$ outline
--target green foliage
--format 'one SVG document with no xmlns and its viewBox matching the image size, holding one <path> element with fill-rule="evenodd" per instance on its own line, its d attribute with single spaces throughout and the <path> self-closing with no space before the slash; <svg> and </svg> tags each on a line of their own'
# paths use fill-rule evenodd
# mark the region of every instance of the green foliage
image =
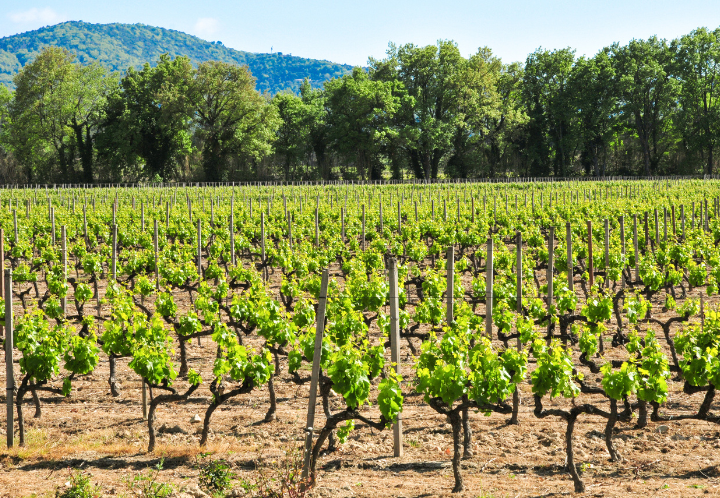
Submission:
<svg viewBox="0 0 720 498">
<path fill-rule="evenodd" d="M 148 469 L 145 473 L 139 472 L 131 479 L 127 478 L 125 482 L 129 490 L 132 494 L 141 498 L 169 498 L 175 491 L 173 486 L 169 483 L 159 481 L 160 473 L 163 470 L 164 460 L 163 458 L 155 467 Z"/>
<path fill-rule="evenodd" d="M 356 349 L 348 346 L 342 348 L 332 355 L 329 367 L 327 371 L 330 378 L 333 382 L 333 387 L 338 394 L 342 395 L 348 407 L 352 409 L 356 409 L 363 405 L 368 399 L 370 390 L 369 369 L 368 365 L 362 361 L 362 357 Z"/>
<path fill-rule="evenodd" d="M 350 70 L 350 66 L 323 61 L 290 56 L 279 53 L 261 54 L 239 51 L 225 47 L 222 43 L 208 42 L 178 31 L 138 24 L 95 24 L 78 21 L 71 21 L 4 38 L 0 44 L 0 55 L 6 54 L 7 59 L 0 58 L 0 84 L 7 84 L 20 68 L 36 57 L 44 45 L 55 45 L 76 53 L 79 59 L 85 61 L 97 61 L 110 72 L 124 71 L 129 67 L 141 67 L 146 61 L 157 60 L 164 52 L 173 56 L 186 55 L 196 62 L 217 61 L 239 65 L 248 65 L 251 71 L 258 79 L 258 91 L 274 93 L 283 90 L 298 90 L 303 79 L 307 78 L 315 85 L 321 85 L 327 78 L 340 76 Z"/>
<path fill-rule="evenodd" d="M 537 368 L 531 373 L 532 385 L 532 392 L 537 395 L 544 396 L 549 393 L 552 398 L 562 395 L 567 398 L 575 398 L 581 391 L 574 381 L 573 366 L 571 352 L 562 347 L 557 341 L 553 341 L 550 347 L 546 347 L 544 343 L 538 339 L 533 345 L 534 355 L 537 360 Z"/>
<path fill-rule="evenodd" d="M 404 399 L 402 393 L 400 384 L 402 378 L 394 373 L 394 371 L 390 371 L 388 376 L 379 383 L 378 390 L 378 405 L 382 415 L 390 422 L 395 421 L 398 415 L 402 411 Z"/>
<path fill-rule="evenodd" d="M 100 486 L 91 484 L 91 475 L 80 470 L 69 470 L 69 486 L 56 489 L 55 498 L 100 498 L 102 495 Z"/>
<path fill-rule="evenodd" d="M 232 486 L 232 482 L 236 477 L 235 473 L 232 471 L 230 463 L 222 459 L 214 459 L 209 457 L 205 454 L 201 454 L 202 460 L 198 459 L 196 466 L 199 468 L 199 473 L 198 480 L 200 488 L 206 491 L 212 495 L 219 494 L 223 494 L 229 491 Z"/>
<path fill-rule="evenodd" d="M 338 438 L 341 444 L 345 444 L 346 443 L 350 433 L 354 428 L 354 420 L 348 420 L 345 425 L 338 428 L 337 433 Z"/>
<path fill-rule="evenodd" d="M 611 363 L 606 363 L 601 367 L 602 379 L 602 385 L 605 392 L 609 397 L 620 401 L 636 391 L 638 387 L 638 380 L 636 368 L 633 364 L 627 362 L 623 362 L 620 370 L 613 370 Z"/>
</svg>

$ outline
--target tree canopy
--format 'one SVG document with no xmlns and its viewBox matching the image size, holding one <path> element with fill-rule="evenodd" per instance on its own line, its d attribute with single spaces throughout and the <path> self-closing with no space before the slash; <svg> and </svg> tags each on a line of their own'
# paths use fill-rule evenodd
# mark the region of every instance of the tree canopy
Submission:
<svg viewBox="0 0 720 498">
<path fill-rule="evenodd" d="M 67 181 L 71 182 L 157 180 L 217 181 L 414 178 L 418 179 L 526 176 L 716 174 L 720 136 L 720 31 L 701 28 L 672 41 L 653 37 L 605 47 L 593 56 L 577 57 L 573 49 L 537 49 L 523 62 L 505 63 L 485 46 L 466 58 L 454 42 L 445 40 L 426 46 L 391 44 L 384 59 L 370 59 L 368 68 L 359 67 L 326 81 L 321 88 L 307 78 L 294 91 L 283 91 L 271 96 L 258 87 L 258 79 L 250 66 L 219 60 L 194 63 L 192 57 L 167 54 L 115 76 L 98 63 L 86 64 L 72 53 L 57 47 L 44 48 L 14 78 L 14 91 L 0 90 L 0 180 L 22 182 Z"/>
</svg>

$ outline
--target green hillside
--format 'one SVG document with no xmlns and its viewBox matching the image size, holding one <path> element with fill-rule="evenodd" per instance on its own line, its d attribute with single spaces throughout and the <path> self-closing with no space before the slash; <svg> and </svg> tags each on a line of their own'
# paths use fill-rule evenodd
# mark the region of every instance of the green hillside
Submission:
<svg viewBox="0 0 720 498">
<path fill-rule="evenodd" d="M 324 61 L 284 55 L 280 53 L 271 54 L 251 53 L 228 48 L 219 42 L 210 42 L 178 31 L 139 24 L 93 24 L 80 21 L 71 21 L 0 39 L 0 84 L 11 86 L 13 77 L 23 66 L 34 58 L 44 46 L 52 45 L 64 48 L 75 53 L 81 63 L 88 64 L 97 61 L 111 71 L 124 71 L 131 66 L 140 67 L 146 62 L 155 62 L 162 53 L 168 53 L 172 56 L 186 55 L 196 62 L 211 60 L 248 65 L 252 73 L 257 79 L 257 90 L 274 93 L 288 89 L 296 91 L 304 78 L 309 78 L 314 86 L 321 86 L 324 81 L 344 74 L 350 70 L 351 66 Z"/>
</svg>

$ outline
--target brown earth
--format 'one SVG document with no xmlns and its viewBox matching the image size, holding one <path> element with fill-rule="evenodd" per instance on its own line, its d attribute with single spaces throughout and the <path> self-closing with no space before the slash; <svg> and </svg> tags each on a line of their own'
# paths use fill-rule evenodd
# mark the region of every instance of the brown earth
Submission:
<svg viewBox="0 0 720 498">
<path fill-rule="evenodd" d="M 108 388 L 108 359 L 103 353 L 95 373 L 75 380 L 70 398 L 41 395 L 42 417 L 34 420 L 32 400 L 28 395 L 24 410 L 27 422 L 27 446 L 0 451 L 0 497 L 51 496 L 68 481 L 69 469 L 81 469 L 92 474 L 92 480 L 102 485 L 104 495 L 130 496 L 127 481 L 164 460 L 158 479 L 172 484 L 179 490 L 197 483 L 196 460 L 203 450 L 230 461 L 241 479 L 257 480 L 259 468 L 266 474 L 285 459 L 285 454 L 301 447 L 307 410 L 308 384 L 297 386 L 285 372 L 275 382 L 278 401 L 277 421 L 262 422 L 269 405 L 267 386 L 230 401 L 214 412 L 208 448 L 198 448 L 200 425 L 190 423 L 196 413 L 202 418 L 211 398 L 207 383 L 211 380 L 215 346 L 205 338 L 201 347 L 195 343 L 188 348 L 189 366 L 200 372 L 206 383 L 186 402 L 159 407 L 156 425 L 184 432 L 159 434 L 157 451 L 147 454 L 147 424 L 142 420 L 140 380 L 127 366 L 127 360 L 118 360 L 118 373 L 121 395 L 113 399 Z M 610 463 L 603 437 L 605 419 L 582 415 L 575 428 L 576 461 L 581 468 L 589 496 L 720 496 L 720 476 L 718 454 L 720 450 L 720 428 L 708 422 L 686 421 L 666 423 L 667 432 L 661 433 L 656 422 L 643 429 L 634 429 L 634 422 L 618 423 L 614 440 L 625 461 Z M 393 458 L 392 431 L 380 433 L 358 423 L 345 446 L 320 458 L 318 483 L 312 494 L 319 497 L 370 497 L 451 496 L 453 481 L 451 462 L 452 438 L 449 424 L 412 391 L 411 354 L 406 345 L 401 349 L 406 397 L 403 418 L 405 441 L 403 458 Z M 564 468 L 564 421 L 534 418 L 529 384 L 523 384 L 520 426 L 507 425 L 505 415 L 472 414 L 474 456 L 462 463 L 467 492 L 452 496 L 473 497 L 557 496 L 573 494 L 572 480 Z M 662 414 L 691 413 L 698 409 L 704 394 L 683 395 L 681 381 L 670 381 L 671 400 L 662 408 Z M 598 396 L 580 395 L 580 402 L 592 401 L 607 409 L 608 402 Z M 606 356 L 622 358 L 625 350 L 613 350 L 606 337 Z M 546 400 L 547 407 L 570 407 L 570 400 Z M 179 310 L 190 305 L 186 293 L 176 296 Z M 315 427 L 321 427 L 325 420 L 319 402 Z M 654 299 L 654 315 L 662 318 L 660 297 Z M 341 409 L 341 399 L 331 398 L 331 410 Z M 374 406 L 364 410 L 376 420 L 380 413 Z M 0 367 L 0 384 L 5 384 L 5 366 Z M 279 281 L 276 273 L 273 288 L 277 294 Z M 188 385 L 179 379 L 177 383 L 180 391 Z M 5 410 L 0 420 L 4 438 Z M 287 361 L 283 358 L 281 371 L 287 372 Z M 249 342 L 261 346 L 253 336 Z M 20 367 L 15 365 L 16 383 Z M 591 380 L 600 376 L 586 373 Z M 715 402 L 711 411 L 720 409 Z"/>
</svg>

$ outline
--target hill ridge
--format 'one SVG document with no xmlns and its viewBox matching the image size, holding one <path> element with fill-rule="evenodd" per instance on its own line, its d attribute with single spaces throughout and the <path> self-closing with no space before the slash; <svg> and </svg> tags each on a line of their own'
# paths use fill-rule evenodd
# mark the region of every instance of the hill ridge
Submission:
<svg viewBox="0 0 720 498">
<path fill-rule="evenodd" d="M 335 63 L 327 60 L 311 59 L 279 53 L 253 53 L 230 48 L 217 41 L 211 42 L 178 30 L 153 26 L 141 23 L 128 24 L 122 23 L 90 23 L 82 21 L 67 21 L 34 30 L 0 38 L 0 84 L 12 87 L 12 78 L 46 46 L 52 45 L 62 47 L 76 54 L 78 61 L 84 64 L 98 62 L 112 72 L 123 72 L 129 67 L 140 67 L 147 62 L 153 64 L 162 53 L 169 53 L 172 57 L 186 55 L 195 63 L 213 60 L 238 64 L 246 64 L 257 79 L 257 89 L 262 92 L 276 93 L 284 90 L 297 91 L 303 79 L 309 78 L 313 86 L 320 87 L 326 80 L 343 75 L 352 69 L 351 65 Z"/>
</svg>

